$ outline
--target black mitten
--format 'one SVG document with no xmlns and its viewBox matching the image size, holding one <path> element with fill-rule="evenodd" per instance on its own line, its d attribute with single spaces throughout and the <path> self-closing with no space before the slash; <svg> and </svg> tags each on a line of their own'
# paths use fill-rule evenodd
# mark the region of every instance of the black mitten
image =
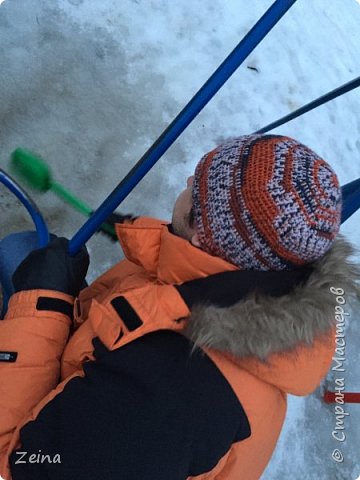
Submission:
<svg viewBox="0 0 360 480">
<path fill-rule="evenodd" d="M 78 295 L 85 279 L 89 264 L 89 256 L 85 245 L 73 258 L 68 252 L 68 247 L 69 241 L 65 238 L 57 238 L 51 241 L 47 247 L 35 250 L 29 254 L 17 268 L 12 278 L 14 288 L 16 293 L 24 290 L 41 289 L 52 290 L 62 292 L 74 296 Z"/>
</svg>

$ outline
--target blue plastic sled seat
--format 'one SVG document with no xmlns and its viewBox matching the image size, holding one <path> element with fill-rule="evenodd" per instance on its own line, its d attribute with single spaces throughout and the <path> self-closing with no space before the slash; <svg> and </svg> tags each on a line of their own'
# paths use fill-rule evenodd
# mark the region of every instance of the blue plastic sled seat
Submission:
<svg viewBox="0 0 360 480">
<path fill-rule="evenodd" d="M 0 241 L 0 282 L 3 294 L 3 313 L 5 313 L 8 301 L 8 300 L 13 292 L 12 276 L 18 266 L 30 252 L 38 248 L 39 248 L 39 241 L 38 232 L 22 232 L 11 234 Z"/>
</svg>

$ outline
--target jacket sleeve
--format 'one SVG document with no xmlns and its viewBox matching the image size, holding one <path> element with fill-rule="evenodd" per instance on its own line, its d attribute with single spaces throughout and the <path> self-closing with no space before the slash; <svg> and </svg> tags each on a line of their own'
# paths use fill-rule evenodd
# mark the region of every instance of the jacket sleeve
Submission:
<svg viewBox="0 0 360 480">
<path fill-rule="evenodd" d="M 1 467 L 0 474 L 4 475 L 7 451 L 12 436 L 18 424 L 44 396 L 58 384 L 60 365 L 60 360 L 69 335 L 72 311 L 73 297 L 58 292 L 43 290 L 31 290 L 17 293 L 11 297 L 7 314 L 0 324 L 0 463 Z"/>
<path fill-rule="evenodd" d="M 63 391 L 46 404 L 34 420 L 25 424 L 21 430 L 21 451 L 34 453 L 41 452 L 49 456 L 53 463 L 18 463 L 20 452 L 13 451 L 10 461 L 13 479 L 40 480 L 51 478 L 75 478 L 79 480 L 94 480 L 100 478 L 118 478 L 142 480 L 182 480 L 208 472 L 214 468 L 229 451 L 233 443 L 247 438 L 251 433 L 246 414 L 232 389 L 215 365 L 203 352 L 192 352 L 193 344 L 180 334 L 166 330 L 150 333 L 116 350 L 109 351 L 98 338 L 94 338 L 95 360 L 84 363 L 84 376 L 70 379 Z"/>
</svg>

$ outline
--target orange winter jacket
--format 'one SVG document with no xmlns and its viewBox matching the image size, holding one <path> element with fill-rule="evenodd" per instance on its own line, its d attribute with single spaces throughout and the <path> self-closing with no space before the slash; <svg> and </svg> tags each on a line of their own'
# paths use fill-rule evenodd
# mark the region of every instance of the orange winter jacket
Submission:
<svg viewBox="0 0 360 480">
<path fill-rule="evenodd" d="M 167 225 L 157 220 L 141 218 L 131 225 L 117 225 L 117 233 L 126 258 L 81 292 L 74 306 L 74 328 L 69 336 L 71 323 L 65 307 L 52 309 L 42 299 L 51 299 L 63 306 L 75 303 L 72 298 L 57 292 L 43 291 L 20 292 L 11 297 L 7 316 L 0 324 L 0 350 L 17 353 L 16 361 L 0 363 L 0 436 L 1 474 L 6 480 L 10 480 L 9 456 L 21 447 L 22 431 L 26 437 L 29 426 L 36 424 L 76 379 L 86 379 L 85 369 L 95 363 L 93 338 L 98 338 L 107 352 L 127 352 L 130 346 L 152 332 L 172 331 L 198 345 L 223 379 L 242 408 L 250 428 L 250 434 L 240 441 L 234 439 L 208 471 L 194 470 L 198 473 L 187 478 L 227 480 L 255 480 L 260 478 L 273 453 L 285 418 L 287 394 L 307 395 L 315 389 L 329 369 L 334 349 L 334 297 L 328 287 L 341 284 L 349 293 L 354 287 L 355 279 L 345 259 L 351 252 L 344 247 L 346 241 L 340 237 L 324 258 L 314 264 L 314 271 L 304 285 L 299 285 L 290 293 L 276 299 L 254 293 L 226 308 L 205 304 L 190 311 L 174 285 L 221 272 L 236 270 L 234 266 L 216 257 L 211 256 L 169 232 Z M 135 323 L 128 322 L 122 312 L 123 300 L 135 316 Z M 123 431 L 118 425 L 119 437 Z M 118 478 L 110 475 L 102 478 Z"/>
</svg>

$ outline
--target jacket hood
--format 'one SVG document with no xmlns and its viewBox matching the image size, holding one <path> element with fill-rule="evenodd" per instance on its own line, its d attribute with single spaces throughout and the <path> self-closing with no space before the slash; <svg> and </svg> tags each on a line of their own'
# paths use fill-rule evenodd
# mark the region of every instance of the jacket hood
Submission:
<svg viewBox="0 0 360 480">
<path fill-rule="evenodd" d="M 186 333 L 197 345 L 222 351 L 248 371 L 289 393 L 297 395 L 305 395 L 312 392 L 318 385 L 330 367 L 335 348 L 336 306 L 342 307 L 345 312 L 349 312 L 351 300 L 360 301 L 360 291 L 358 281 L 360 277 L 360 267 L 352 263 L 350 258 L 354 253 L 352 246 L 339 234 L 332 247 L 321 259 L 313 263 L 313 270 L 306 282 L 297 286 L 288 294 L 277 298 L 254 294 L 225 309 L 209 305 L 196 307 L 192 312 L 192 320 L 188 325 Z M 344 306 L 337 302 L 337 292 L 346 300 Z M 340 314 L 339 318 L 342 332 L 344 325 Z"/>
<path fill-rule="evenodd" d="M 352 263 L 353 247 L 339 234 L 333 245 L 323 257 L 312 264 L 313 271 L 305 282 L 296 286 L 288 294 L 278 297 L 252 293 L 231 306 L 221 307 L 209 304 L 194 306 L 184 334 L 198 346 L 220 351 L 248 371 L 290 393 L 301 395 L 309 393 L 316 387 L 329 368 L 334 351 L 335 317 L 336 296 L 330 289 L 342 289 L 346 303 L 343 307 L 346 311 L 351 298 L 360 299 L 360 290 L 357 282 L 360 277 L 360 268 Z M 192 246 L 189 242 L 170 234 L 166 226 L 154 221 L 154 223 L 141 222 L 136 225 L 123 227 L 118 231 L 124 252 L 128 259 L 144 268 L 161 283 L 176 284 L 237 268 Z"/>
<path fill-rule="evenodd" d="M 197 343 L 205 344 L 214 348 L 228 352 L 240 357 L 254 355 L 264 360 L 272 353 L 285 351 L 293 348 L 300 343 L 310 345 L 316 336 L 325 333 L 335 326 L 335 316 L 336 296 L 330 289 L 342 289 L 346 303 L 353 297 L 359 298 L 360 292 L 359 288 L 360 268 L 348 259 L 353 253 L 353 249 L 345 239 L 339 235 L 332 247 L 321 259 L 313 263 L 313 270 L 306 282 L 297 286 L 288 294 L 276 298 L 259 294 L 251 294 L 246 298 L 225 309 L 210 305 L 197 307 L 193 310 L 191 323 L 188 330 Z M 204 332 L 211 333 L 211 338 L 206 339 Z"/>
</svg>

